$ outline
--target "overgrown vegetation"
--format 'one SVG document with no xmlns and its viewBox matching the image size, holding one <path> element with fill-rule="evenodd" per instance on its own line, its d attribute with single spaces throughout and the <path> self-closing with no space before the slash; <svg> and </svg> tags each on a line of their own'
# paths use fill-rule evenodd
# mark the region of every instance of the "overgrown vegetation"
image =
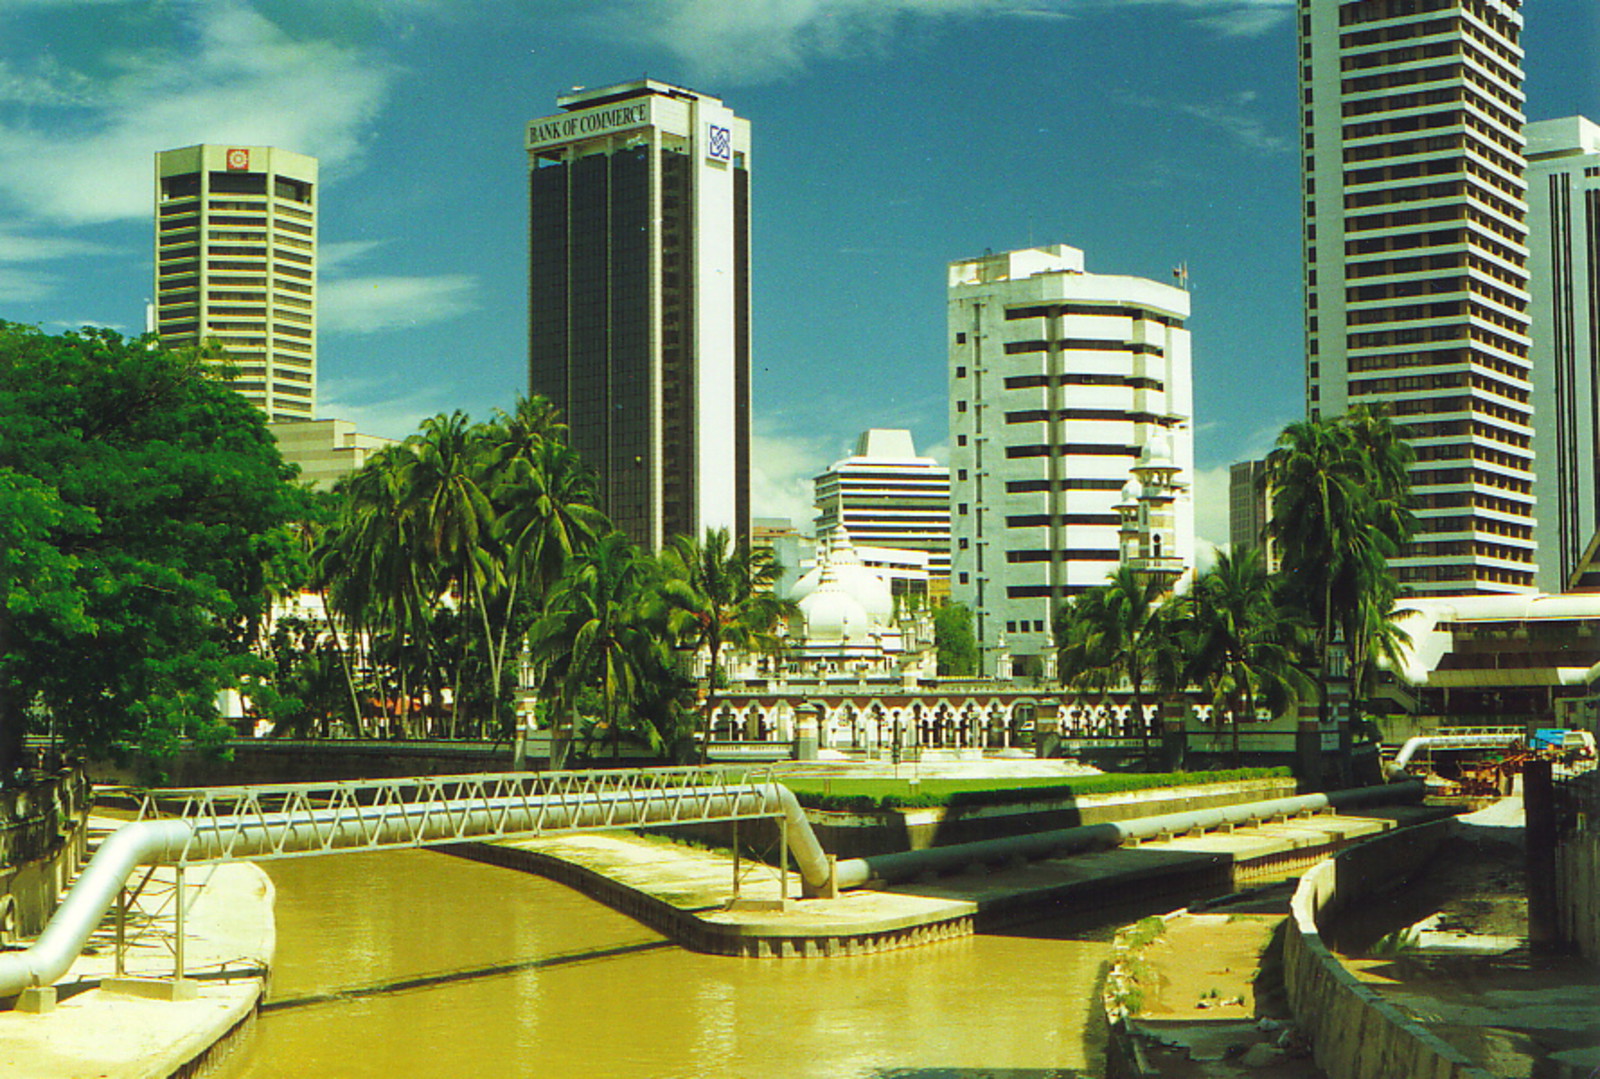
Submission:
<svg viewBox="0 0 1600 1079">
<path fill-rule="evenodd" d="M 1051 777 L 964 779 L 923 779 L 913 785 L 910 779 L 841 779 L 806 777 L 784 779 L 802 804 L 811 808 L 844 811 L 869 812 L 886 809 L 1013 804 L 1038 801 L 1067 801 L 1079 797 L 1201 784 L 1288 777 L 1292 771 L 1285 767 L 1235 769 L 1206 772 L 1102 774 L 1064 780 Z"/>
</svg>

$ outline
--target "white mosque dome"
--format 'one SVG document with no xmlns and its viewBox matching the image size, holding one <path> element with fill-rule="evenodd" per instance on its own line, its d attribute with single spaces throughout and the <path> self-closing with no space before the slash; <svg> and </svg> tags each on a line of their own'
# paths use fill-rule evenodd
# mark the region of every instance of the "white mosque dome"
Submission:
<svg viewBox="0 0 1600 1079">
<path fill-rule="evenodd" d="M 1144 446 L 1136 467 L 1141 469 L 1152 468 L 1161 468 L 1168 469 L 1176 467 L 1173 455 L 1172 441 L 1169 434 L 1163 430 L 1158 430 L 1149 439 Z"/>
<path fill-rule="evenodd" d="M 843 526 L 838 526 L 830 534 L 826 545 L 819 555 L 817 566 L 798 579 L 789 591 L 789 598 L 797 603 L 805 622 L 807 639 L 818 641 L 865 640 L 873 631 L 882 634 L 893 626 L 893 596 L 888 582 L 863 564 Z"/>
<path fill-rule="evenodd" d="M 873 620 L 862 604 L 832 581 L 828 581 L 800 601 L 798 605 L 806 627 L 807 641 L 830 642 L 864 640 L 872 629 Z"/>
</svg>

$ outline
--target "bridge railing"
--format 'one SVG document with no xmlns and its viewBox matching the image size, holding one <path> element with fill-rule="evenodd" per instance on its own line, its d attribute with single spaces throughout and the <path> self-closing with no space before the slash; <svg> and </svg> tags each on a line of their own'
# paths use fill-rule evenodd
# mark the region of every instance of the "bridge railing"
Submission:
<svg viewBox="0 0 1600 1079">
<path fill-rule="evenodd" d="M 170 860 L 190 864 L 242 858 L 273 858 L 534 835 L 550 830 L 574 831 L 782 816 L 772 797 L 772 768 L 768 766 L 737 769 L 695 767 L 465 775 L 154 790 L 142 793 L 139 820 L 182 820 L 194 838 Z"/>
</svg>

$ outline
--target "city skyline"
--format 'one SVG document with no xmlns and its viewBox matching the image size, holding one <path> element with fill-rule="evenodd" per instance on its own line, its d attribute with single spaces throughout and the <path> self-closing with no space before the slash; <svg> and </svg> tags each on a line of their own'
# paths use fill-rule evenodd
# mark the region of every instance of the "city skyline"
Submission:
<svg viewBox="0 0 1600 1079">
<path fill-rule="evenodd" d="M 526 174 L 517 146 L 522 127 L 571 85 L 604 85 L 645 75 L 722 97 L 755 125 L 762 166 L 753 191 L 755 513 L 810 520 L 810 479 L 869 426 L 908 427 L 935 457 L 948 462 L 942 274 L 947 263 L 993 251 L 1062 242 L 1095 251 L 1100 271 L 1162 279 L 1186 264 L 1193 288 L 1200 535 L 1225 543 L 1227 465 L 1260 452 L 1303 405 L 1293 3 L 1183 0 L 1112 4 L 1087 0 L 880 0 L 725 13 L 697 0 L 613 4 L 585 16 L 557 3 L 519 3 L 484 13 L 462 3 L 313 5 L 299 0 L 158 5 L 146 3 L 49 4 L 12 0 L 0 16 L 0 317 L 58 329 L 90 321 L 139 333 L 150 280 L 148 166 L 155 150 L 201 142 L 282 146 L 323 160 L 320 415 L 352 419 L 371 434 L 404 435 L 434 411 L 507 409 L 525 384 Z M 1588 0 L 1550 0 L 1528 13 L 1528 118 L 1600 115 L 1600 90 L 1591 61 L 1600 16 Z"/>
</svg>

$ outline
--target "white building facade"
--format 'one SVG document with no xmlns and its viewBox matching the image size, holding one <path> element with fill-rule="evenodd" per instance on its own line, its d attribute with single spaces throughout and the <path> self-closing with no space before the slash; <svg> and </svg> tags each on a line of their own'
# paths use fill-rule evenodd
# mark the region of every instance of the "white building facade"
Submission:
<svg viewBox="0 0 1600 1079">
<path fill-rule="evenodd" d="M 1581 116 L 1533 123 L 1527 126 L 1534 388 L 1538 559 L 1537 583 L 1541 592 L 1556 593 L 1569 586 L 1581 559 L 1600 526 L 1600 276 L 1600 126 Z"/>
<path fill-rule="evenodd" d="M 1082 251 L 1064 244 L 958 261 L 949 266 L 948 307 L 952 514 L 951 599 L 971 607 L 988 674 L 1003 655 L 1042 657 L 1052 649 L 1051 617 L 1065 600 L 1104 582 L 1122 558 L 1120 505 L 1141 461 L 1158 459 L 1161 476 L 1172 488 L 1170 540 L 1158 558 L 1189 569 L 1194 563 L 1192 391 L 1188 292 L 1141 278 L 1086 273 Z"/>
<path fill-rule="evenodd" d="M 1420 529 L 1409 548 L 1392 562 L 1403 589 L 1420 594 L 1528 591 L 1535 585 L 1533 426 L 1529 347 L 1522 22 L 1519 0 L 1300 0 L 1304 224 L 1303 244 L 1308 415 L 1333 417 L 1362 402 L 1388 414 L 1415 451 L 1411 477 Z"/>
<path fill-rule="evenodd" d="M 926 558 L 905 560 L 909 566 L 920 560 L 928 577 L 948 578 L 950 562 L 950 470 L 929 457 L 917 455 L 910 430 L 873 428 L 860 435 L 854 454 L 838 461 L 814 479 L 817 540 L 824 541 L 839 525 L 847 528 L 858 550 L 864 545 L 894 551 L 924 552 Z"/>
<path fill-rule="evenodd" d="M 569 425 L 571 445 L 598 474 L 602 507 L 632 541 L 655 551 L 676 534 L 701 535 L 706 527 L 727 527 L 739 538 L 749 533 L 750 354 L 749 189 L 750 126 L 716 98 L 646 79 L 600 89 L 575 91 L 556 100 L 563 112 L 529 122 L 525 142 L 530 168 L 529 390 L 552 399 Z"/>
<path fill-rule="evenodd" d="M 154 329 L 167 347 L 192 347 L 216 340 L 236 374 L 228 384 L 275 421 L 307 421 L 315 417 L 317 353 L 316 309 L 318 161 L 312 157 L 273 147 L 202 144 L 155 154 L 155 240 Z"/>
</svg>

